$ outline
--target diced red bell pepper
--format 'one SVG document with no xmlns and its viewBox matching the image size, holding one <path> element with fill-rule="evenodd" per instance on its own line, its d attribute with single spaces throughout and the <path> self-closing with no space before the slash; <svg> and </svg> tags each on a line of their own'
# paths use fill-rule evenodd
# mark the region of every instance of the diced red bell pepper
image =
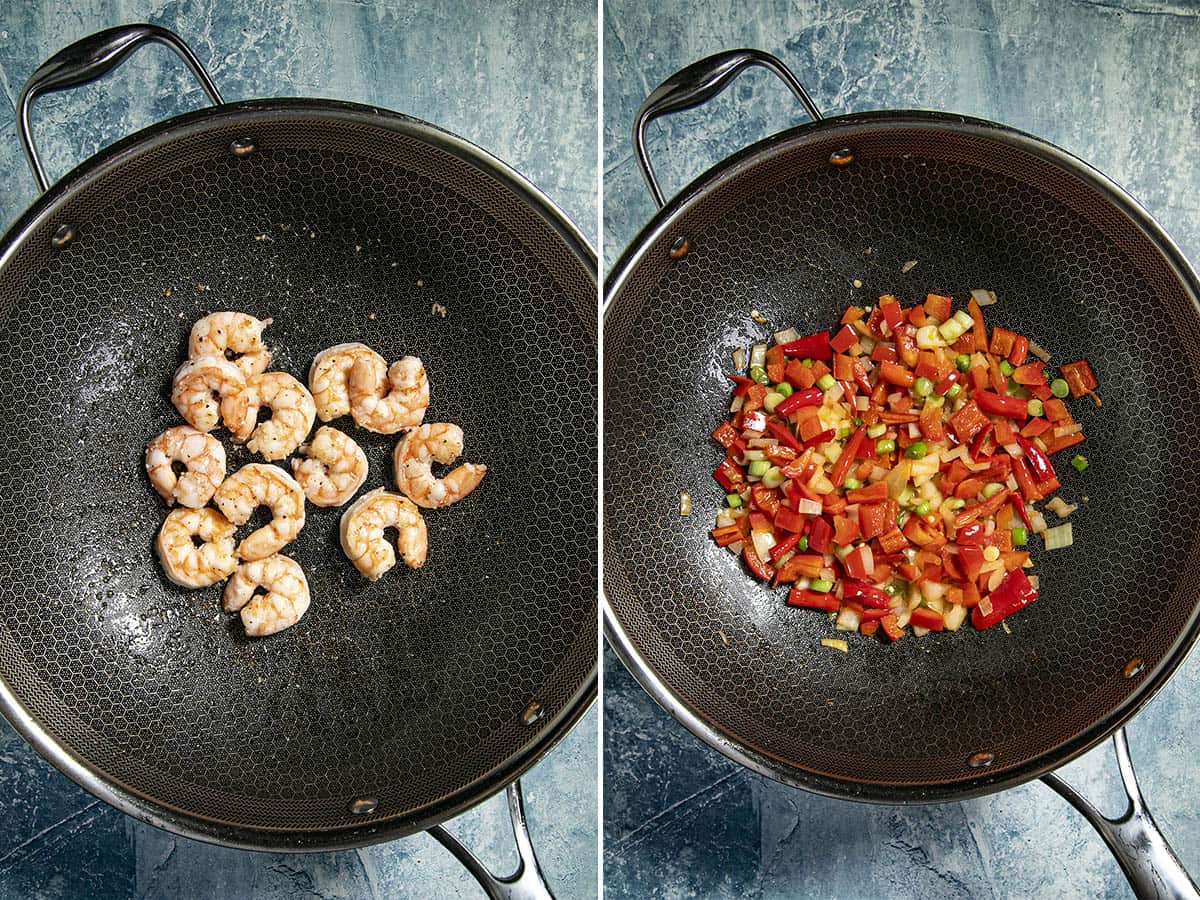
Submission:
<svg viewBox="0 0 1200 900">
<path fill-rule="evenodd" d="M 868 540 L 882 535 L 886 527 L 886 505 L 882 503 L 861 503 L 858 514 L 860 532 L 863 539 Z"/>
<path fill-rule="evenodd" d="M 760 511 L 752 510 L 747 515 L 751 531 L 773 532 L 772 523 L 768 516 Z"/>
<path fill-rule="evenodd" d="M 764 401 L 768 391 L 765 385 L 754 383 L 749 388 L 746 393 L 742 409 L 743 413 L 747 414 L 764 407 Z"/>
<path fill-rule="evenodd" d="M 903 527 L 903 534 L 913 543 L 923 548 L 937 550 L 947 542 L 942 533 L 929 525 L 919 516 L 911 515 Z"/>
<path fill-rule="evenodd" d="M 880 548 L 886 553 L 890 554 L 897 553 L 909 547 L 909 541 L 901 531 L 893 525 L 892 527 L 879 537 Z"/>
<path fill-rule="evenodd" d="M 895 348 L 884 343 L 877 343 L 871 354 L 870 358 L 874 363 L 889 362 L 898 362 L 898 357 Z"/>
<path fill-rule="evenodd" d="M 910 624 L 927 628 L 934 631 L 942 631 L 944 628 L 944 621 L 943 614 L 927 607 L 918 607 L 910 612 Z"/>
<path fill-rule="evenodd" d="M 810 388 L 815 384 L 817 377 L 811 366 L 804 366 L 798 358 L 788 361 L 785 370 L 785 377 L 788 383 L 796 390 L 802 390 Z"/>
<path fill-rule="evenodd" d="M 917 364 L 915 368 L 915 373 L 916 377 L 924 377 L 933 381 L 937 381 L 938 377 L 938 371 L 937 358 L 932 351 L 923 350 L 919 352 Z"/>
<path fill-rule="evenodd" d="M 782 467 L 795 461 L 798 455 L 796 451 L 790 447 L 780 443 L 764 448 L 764 452 L 769 460 L 773 465 Z"/>
<path fill-rule="evenodd" d="M 773 518 L 780 508 L 782 500 L 779 490 L 766 487 L 761 481 L 752 485 L 751 490 L 752 503 L 755 507 Z"/>
<path fill-rule="evenodd" d="M 838 598 L 832 592 L 820 593 L 807 589 L 793 587 L 789 592 L 786 602 L 789 606 L 834 611 L 838 611 L 840 604 Z"/>
<path fill-rule="evenodd" d="M 948 296 L 932 293 L 928 293 L 924 302 L 924 309 L 927 315 L 936 318 L 940 322 L 944 322 L 949 319 L 951 314 L 952 298 Z"/>
<path fill-rule="evenodd" d="M 845 546 L 851 544 L 859 534 L 859 529 L 856 517 L 852 518 L 839 515 L 834 516 L 834 543 L 840 546 Z"/>
<path fill-rule="evenodd" d="M 849 503 L 869 503 L 885 501 L 889 497 L 886 482 L 881 480 L 865 486 L 847 491 L 846 496 Z"/>
<path fill-rule="evenodd" d="M 860 544 L 843 559 L 843 565 L 847 573 L 853 578 L 862 579 L 871 577 L 874 572 L 874 566 L 873 555 L 868 547 Z"/>
<path fill-rule="evenodd" d="M 797 533 L 792 533 L 777 541 L 775 545 L 771 547 L 768 553 L 772 561 L 776 562 L 797 546 L 801 535 Z"/>
<path fill-rule="evenodd" d="M 945 435 L 941 407 L 928 404 L 921 409 L 918 428 L 923 436 L 927 441 L 935 442 L 944 440 Z"/>
<path fill-rule="evenodd" d="M 743 535 L 737 523 L 713 529 L 709 532 L 718 546 L 724 547 L 743 539 Z"/>
<path fill-rule="evenodd" d="M 783 381 L 785 377 L 786 367 L 787 362 L 782 349 L 779 345 L 774 345 L 767 350 L 765 357 L 767 376 L 773 384 L 777 384 Z"/>
<path fill-rule="evenodd" d="M 713 476 L 727 493 L 739 491 L 745 482 L 745 472 L 731 459 L 727 456 L 714 471 Z"/>
<path fill-rule="evenodd" d="M 986 616 L 977 605 L 972 612 L 972 623 L 978 629 L 983 630 L 993 625 L 1032 602 L 1039 594 L 1019 567 L 1008 573 L 997 588 L 988 595 L 992 610 Z"/>
<path fill-rule="evenodd" d="M 959 562 L 967 579 L 972 582 L 978 577 L 984 562 L 983 549 L 977 546 L 960 546 L 959 553 Z"/>
<path fill-rule="evenodd" d="M 939 395 L 945 395 L 953 385 L 959 381 L 961 373 L 956 370 L 952 370 L 939 380 L 935 386 L 935 392 Z"/>
<path fill-rule="evenodd" d="M 864 619 L 860 621 L 859 631 L 862 635 L 867 636 L 873 635 L 879 629 L 879 621 Z M 881 611 L 879 611 L 881 616 L 885 614 Z"/>
<path fill-rule="evenodd" d="M 984 543 L 985 524 L 980 521 L 971 522 L 956 530 L 955 541 L 961 546 L 982 546 Z"/>
<path fill-rule="evenodd" d="M 1077 398 L 1082 396 L 1090 391 L 1094 391 L 1098 386 L 1098 381 L 1089 363 L 1084 359 L 1063 365 L 1061 369 L 1063 378 L 1067 381 L 1072 397 Z"/>
<path fill-rule="evenodd" d="M 1012 424 L 1008 419 L 1001 417 L 997 417 L 994 426 L 993 436 L 997 444 L 1001 446 L 1015 442 L 1016 432 Z"/>
<path fill-rule="evenodd" d="M 1012 350 L 1014 341 L 1017 336 L 1015 332 L 1001 327 L 995 327 L 992 332 L 991 342 L 989 348 L 990 353 L 999 357 L 1007 357 Z"/>
<path fill-rule="evenodd" d="M 1027 401 L 1016 397 L 1003 396 L 982 389 L 973 396 L 973 400 L 984 413 L 1004 416 L 1010 418 L 1024 419 L 1027 415 Z"/>
<path fill-rule="evenodd" d="M 758 555 L 754 548 L 753 542 L 746 540 L 743 550 L 743 558 L 747 566 L 756 577 L 763 581 L 771 581 L 771 572 Z"/>
<path fill-rule="evenodd" d="M 987 426 L 977 434 L 975 438 L 971 441 L 968 451 L 972 461 L 977 461 L 980 456 L 983 452 L 985 444 L 995 427 L 989 422 Z"/>
<path fill-rule="evenodd" d="M 775 409 L 775 415 L 785 418 L 801 408 L 821 406 L 823 399 L 823 393 L 819 388 L 813 387 L 808 389 L 794 392 L 778 404 Z"/>
<path fill-rule="evenodd" d="M 1047 453 L 1052 454 L 1057 453 L 1064 449 L 1082 442 L 1085 438 L 1083 432 L 1075 432 L 1077 433 L 1059 436 L 1051 436 L 1045 439 L 1047 446 Z"/>
<path fill-rule="evenodd" d="M 828 359 L 833 355 L 828 331 L 820 331 L 781 345 L 783 353 L 790 357 L 817 359 Z"/>
<path fill-rule="evenodd" d="M 1021 366 L 1025 361 L 1028 355 L 1029 349 L 1029 342 L 1027 338 L 1018 334 L 1014 339 L 1012 349 L 1008 355 L 1008 362 L 1015 367 Z"/>
<path fill-rule="evenodd" d="M 909 388 L 913 386 L 915 379 L 913 372 L 907 368 L 896 363 L 886 363 L 880 363 L 877 370 L 880 378 L 883 382 L 902 387 Z"/>
<path fill-rule="evenodd" d="M 1045 401 L 1053 398 L 1052 392 L 1047 384 L 1035 384 L 1027 386 L 1027 390 L 1036 398 L 1040 400 Z"/>
<path fill-rule="evenodd" d="M 896 351 L 902 363 L 907 366 L 914 367 L 918 361 L 919 353 L 915 338 L 915 330 L 910 326 L 905 325 L 896 329 L 895 334 Z"/>
<path fill-rule="evenodd" d="M 908 310 L 907 317 L 910 323 L 918 328 L 922 327 L 927 324 L 927 316 L 922 306 L 916 306 Z"/>
<path fill-rule="evenodd" d="M 738 375 L 729 374 L 725 377 L 734 382 L 735 387 L 733 393 L 734 398 L 740 397 L 746 394 L 750 387 L 756 383 L 752 379 Z"/>
<path fill-rule="evenodd" d="M 974 349 L 978 352 L 987 352 L 988 338 L 982 310 L 975 298 L 971 297 L 968 302 L 968 310 L 974 322 L 973 330 L 974 334 Z"/>
<path fill-rule="evenodd" d="M 1018 366 L 1013 370 L 1012 377 L 1015 382 L 1022 385 L 1045 384 L 1044 364 L 1039 361 Z"/>
<path fill-rule="evenodd" d="M 840 382 L 850 381 L 854 379 L 853 364 L 853 359 L 844 353 L 840 353 L 833 357 L 833 377 Z"/>
<path fill-rule="evenodd" d="M 891 598 L 882 590 L 858 579 L 844 579 L 843 584 L 843 596 L 845 600 L 856 601 L 865 606 L 880 609 L 890 609 Z"/>
<path fill-rule="evenodd" d="M 843 353 L 856 343 L 858 342 L 858 335 L 854 328 L 849 324 L 845 324 L 830 341 L 831 348 L 837 353 Z"/>
<path fill-rule="evenodd" d="M 826 515 L 833 516 L 844 513 L 848 505 L 844 497 L 835 492 L 823 496 L 821 501 L 823 506 L 823 511 Z"/>
<path fill-rule="evenodd" d="M 899 627 L 897 617 L 893 614 L 889 614 L 884 616 L 879 620 L 881 628 L 890 641 L 894 642 L 900 639 L 904 636 L 904 631 Z"/>
<path fill-rule="evenodd" d="M 983 429 L 989 426 L 990 422 L 972 399 L 961 407 L 949 420 L 950 426 L 954 431 L 960 443 L 968 443 Z"/>
<path fill-rule="evenodd" d="M 902 307 L 893 295 L 882 295 L 879 300 L 879 308 L 885 321 L 886 321 L 893 330 L 903 321 L 904 313 Z"/>
<path fill-rule="evenodd" d="M 713 439 L 727 449 L 731 447 L 740 437 L 740 433 L 728 420 L 720 424 L 712 433 Z"/>
<path fill-rule="evenodd" d="M 840 320 L 842 324 L 849 324 L 861 320 L 865 314 L 865 310 L 861 307 L 850 305 L 843 314 Z"/>
<path fill-rule="evenodd" d="M 1018 435 L 1017 441 L 1024 455 L 1028 461 L 1030 469 L 1036 482 L 1044 489 L 1043 484 L 1052 480 L 1057 480 L 1055 471 L 1047 454 L 1031 440 Z"/>
<path fill-rule="evenodd" d="M 813 554 L 796 554 L 787 560 L 777 573 L 777 582 L 794 582 L 798 577 L 817 578 L 824 567 L 824 561 L 822 556 Z"/>
<path fill-rule="evenodd" d="M 796 453 L 802 452 L 804 448 L 802 443 L 796 438 L 788 427 L 782 423 L 772 419 L 767 422 L 767 428 L 771 433 L 775 437 L 783 444 Z"/>
<path fill-rule="evenodd" d="M 788 507 L 780 507 L 775 514 L 774 521 L 775 528 L 798 534 L 802 532 L 806 521 L 805 516 Z"/>
<path fill-rule="evenodd" d="M 834 531 L 833 526 L 824 518 L 819 516 L 812 519 L 809 528 L 809 546 L 813 551 L 823 554 L 829 550 Z"/>
<path fill-rule="evenodd" d="M 1045 417 L 1051 422 L 1057 424 L 1071 421 L 1072 417 L 1063 400 L 1056 398 L 1043 402 Z"/>
<path fill-rule="evenodd" d="M 753 431 L 761 433 L 766 430 L 767 418 L 766 413 L 762 410 L 755 410 L 744 414 L 742 421 L 742 430 Z"/>
</svg>

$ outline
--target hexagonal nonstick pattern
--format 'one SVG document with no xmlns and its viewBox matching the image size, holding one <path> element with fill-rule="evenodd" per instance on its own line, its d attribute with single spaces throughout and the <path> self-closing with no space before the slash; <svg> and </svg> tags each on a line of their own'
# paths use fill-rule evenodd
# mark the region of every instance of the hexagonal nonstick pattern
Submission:
<svg viewBox="0 0 1200 900">
<path fill-rule="evenodd" d="M 699 190 L 628 271 L 612 299 L 605 326 L 605 589 L 611 608 L 635 651 L 668 690 L 704 721 L 785 778 L 825 791 L 877 799 L 933 799 L 1028 775 L 1053 754 L 1080 748 L 1072 743 L 1133 703 L 1193 617 L 1196 600 L 1200 470 L 1195 463 L 1194 436 L 1200 428 L 1200 330 L 1194 294 L 1152 239 L 1094 185 L 1050 159 L 976 129 L 967 134 L 944 122 L 911 124 L 870 116 L 778 138 L 756 155 L 747 154 L 711 190 Z M 706 535 L 724 498 L 710 474 L 723 455 L 708 435 L 727 415 L 732 350 L 771 336 L 748 316 L 755 307 L 778 328 L 793 325 L 803 333 L 832 326 L 849 303 L 870 303 L 887 291 L 912 304 L 931 290 L 949 292 L 960 301 L 980 286 L 998 291 L 1000 303 L 986 310 L 989 323 L 1019 330 L 1049 350 L 1058 364 L 1085 357 L 1098 373 L 1103 410 L 1085 400 L 1071 405 L 1084 427 L 1090 467 L 1081 475 L 1061 461 L 1064 497 L 1088 502 L 1072 516 L 1076 544 L 1066 551 L 1034 551 L 1042 597 L 1002 628 L 906 638 L 893 645 L 854 636 L 848 656 L 817 645 L 835 630 L 823 615 L 785 606 L 782 592 L 754 582 L 740 562 Z M 855 159 L 846 169 L 829 165 L 830 154 L 847 145 Z M 990 769 L 971 768 L 966 760 L 978 752 L 995 754 Z M 678 516 L 678 490 L 692 494 L 692 516 Z M 689 241 L 688 254 L 674 260 L 669 250 L 681 236 Z M 1139 676 L 1126 678 L 1125 665 L 1137 656 L 1145 662 Z"/>
<path fill-rule="evenodd" d="M 521 764 L 551 737 L 594 672 L 596 571 L 595 276 L 547 218 L 495 177 L 447 151 L 358 116 L 308 113 L 258 114 L 205 126 L 105 167 L 31 235 L 0 275 L 0 418 L 6 431 L 0 458 L 0 675 L 22 703 L 63 746 L 125 789 L 189 816 L 250 829 L 307 833 L 373 825 L 403 830 L 441 805 L 460 804 L 496 773 Z M 172 372 L 184 357 L 189 327 L 204 312 L 225 307 L 275 319 L 265 335 L 277 367 L 305 380 L 311 357 L 328 345 L 361 339 L 392 360 L 411 353 L 424 359 L 432 386 L 427 421 L 458 422 L 466 434 L 465 457 L 490 467 L 481 489 L 457 505 L 429 512 L 429 563 L 417 573 L 400 565 L 374 584 L 360 577 L 339 549 L 339 510 L 308 507 L 306 528 L 286 552 L 304 566 L 313 604 L 301 623 L 276 637 L 250 641 L 219 607 L 220 587 L 187 592 L 164 579 L 151 548 L 165 510 L 141 471 L 144 441 L 180 420 L 168 399 Z M 363 445 L 372 467 L 364 491 L 392 484 L 390 453 L 399 436 L 369 435 L 347 418 L 333 422 Z M 78 234 L 62 251 L 51 248 L 48 234 L 67 221 Z M 230 141 L 249 135 L 257 150 L 243 159 L 228 153 Z M 351 815 L 350 801 L 367 796 L 379 802 L 372 815 Z M 251 459 L 222 432 L 233 469 Z M 531 701 L 544 711 L 533 725 L 521 720 Z"/>
</svg>

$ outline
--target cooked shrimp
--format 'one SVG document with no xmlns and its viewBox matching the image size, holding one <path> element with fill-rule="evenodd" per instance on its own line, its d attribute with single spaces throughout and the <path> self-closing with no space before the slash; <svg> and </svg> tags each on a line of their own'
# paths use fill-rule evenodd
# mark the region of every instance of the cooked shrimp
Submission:
<svg viewBox="0 0 1200 900">
<path fill-rule="evenodd" d="M 448 423 L 430 423 L 407 433 L 396 446 L 393 457 L 396 486 L 418 505 L 427 508 L 443 507 L 462 499 L 479 485 L 487 471 L 486 465 L 465 463 L 452 470 L 443 478 L 437 479 L 431 472 L 432 461 L 448 465 L 461 454 L 463 447 L 463 432 L 459 426 Z"/>
<path fill-rule="evenodd" d="M 247 635 L 253 638 L 270 635 L 295 625 L 303 616 L 311 603 L 308 583 L 300 565 L 290 558 L 276 553 L 263 559 L 243 563 L 229 580 L 223 594 L 224 609 L 229 612 L 239 612 Z M 266 594 L 255 594 L 258 588 L 265 589 Z"/>
<path fill-rule="evenodd" d="M 244 466 L 224 480 L 214 495 L 214 502 L 228 520 L 237 526 L 247 522 L 257 507 L 265 506 L 274 514 L 271 522 L 247 535 L 237 548 L 238 556 L 244 560 L 258 560 L 274 554 L 296 538 L 305 523 L 304 496 L 298 484 L 287 472 L 278 466 L 256 463 L 251 463 Z"/>
<path fill-rule="evenodd" d="M 220 423 L 220 405 L 223 400 L 239 392 L 245 384 L 244 376 L 237 366 L 219 356 L 207 356 L 188 360 L 176 372 L 173 383 L 172 402 L 183 417 L 191 426 L 202 432 L 210 432 Z"/>
<path fill-rule="evenodd" d="M 368 462 L 364 452 L 351 437 L 329 426 L 323 426 L 317 430 L 311 443 L 298 448 L 307 459 L 292 459 L 291 464 L 296 478 L 308 499 L 316 505 L 324 507 L 340 506 L 346 503 L 363 484 L 368 474 Z"/>
<path fill-rule="evenodd" d="M 308 373 L 308 383 L 316 404 L 317 413 L 324 423 L 351 413 L 351 404 L 348 389 L 350 371 L 356 359 L 360 357 L 376 358 L 381 366 L 386 367 L 386 361 L 373 350 L 361 343 L 346 343 L 333 346 L 322 351 L 315 357 Z"/>
<path fill-rule="evenodd" d="M 373 432 L 390 434 L 419 425 L 429 404 L 429 385 L 424 367 L 420 359 L 415 357 L 404 357 L 385 370 L 383 359 L 376 356 L 360 356 L 354 361 L 348 383 L 352 416 L 357 424 Z"/>
<path fill-rule="evenodd" d="M 284 372 L 267 372 L 253 376 L 247 380 L 243 389 L 222 399 L 221 416 L 238 444 L 245 442 L 248 449 L 270 460 L 286 457 L 303 442 L 314 424 L 315 408 L 313 397 L 297 379 Z M 272 415 L 268 420 L 258 423 L 257 418 L 262 406 L 270 407 Z"/>
<path fill-rule="evenodd" d="M 398 533 L 397 546 L 407 566 L 416 570 L 424 565 L 428 546 L 426 525 L 418 509 L 407 499 L 379 488 L 360 497 L 343 513 L 340 523 L 340 539 L 343 550 L 359 572 L 374 582 L 395 565 L 396 556 L 385 534 L 385 528 L 395 527 Z"/>
<path fill-rule="evenodd" d="M 169 428 L 146 445 L 145 467 L 152 486 L 170 506 L 177 502 L 186 507 L 199 508 L 206 505 L 225 476 L 226 457 L 223 445 L 210 435 L 182 425 Z M 181 465 L 185 470 L 177 476 L 175 464 Z"/>
<path fill-rule="evenodd" d="M 232 362 L 241 370 L 245 378 L 264 372 L 270 363 L 271 355 L 262 340 L 262 331 L 272 323 L 273 319 L 260 320 L 245 313 L 229 311 L 211 313 L 197 321 L 191 330 L 189 344 L 189 356 L 194 359 L 203 356 L 218 356 Z"/>
<path fill-rule="evenodd" d="M 234 554 L 234 525 L 220 513 L 210 508 L 193 509 L 181 507 L 171 511 L 160 528 L 156 542 L 156 549 L 166 575 L 172 582 L 188 588 L 199 588 L 213 585 L 224 579 L 237 569 L 238 562 Z M 201 542 L 198 546 L 193 538 L 198 538 Z"/>
</svg>

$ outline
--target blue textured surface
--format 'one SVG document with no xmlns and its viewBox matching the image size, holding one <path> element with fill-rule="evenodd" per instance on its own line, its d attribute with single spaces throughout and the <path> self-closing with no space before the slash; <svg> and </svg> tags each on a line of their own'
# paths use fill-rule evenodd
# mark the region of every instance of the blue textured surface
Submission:
<svg viewBox="0 0 1200 900">
<path fill-rule="evenodd" d="M 0 219 L 7 225 L 33 200 L 35 191 L 15 136 L 12 104 L 32 69 L 61 46 L 99 28 L 132 21 L 154 21 L 177 31 L 191 44 L 229 100 L 269 96 L 321 96 L 376 104 L 430 121 L 482 145 L 523 173 L 554 199 L 594 242 L 596 234 L 596 5 L 585 0 L 559 0 L 533 5 L 515 1 L 441 4 L 348 2 L 231 4 L 213 0 L 182 2 L 0 2 Z M 0 899 L 85 897 L 446 898 L 483 895 L 445 850 L 423 835 L 354 852 L 295 855 L 257 854 L 215 848 L 140 825 L 95 800 L 41 760 L 5 723 L 0 722 Z M 166 50 L 154 47 L 139 53 L 105 81 L 38 102 L 35 130 L 53 178 L 118 137 L 146 124 L 203 104 L 203 96 Z M 535 844 L 553 887 L 565 899 L 596 895 L 596 719 L 594 710 L 524 781 Z M 452 821 L 448 827 L 487 861 L 506 870 L 516 861 L 502 796 Z"/>
<path fill-rule="evenodd" d="M 1157 216 L 1194 262 L 1200 262 L 1200 103 L 1195 86 L 1200 67 L 1200 4 L 1131 0 L 1092 2 L 995 2 L 811 0 L 755 4 L 718 0 L 667 7 L 627 0 L 608 0 L 604 25 L 605 262 L 610 265 L 654 210 L 629 150 L 632 119 L 645 94 L 673 71 L 711 52 L 738 46 L 758 46 L 786 60 L 828 114 L 895 107 L 938 108 L 995 119 L 1045 137 L 1088 160 L 1126 187 Z M 1056 795 L 1038 782 L 980 800 L 932 807 L 875 807 L 828 800 L 780 786 L 744 770 L 703 745 L 664 714 L 608 652 L 605 662 L 605 884 L 609 897 L 725 898 L 826 897 L 1128 897 L 1129 887 L 1097 835 Z M 1134 761 L 1156 818 L 1187 867 L 1200 876 L 1200 775 L 1193 763 L 1200 746 L 1200 655 L 1193 654 L 1171 682 L 1128 728 Z M 731 151 L 803 119 L 790 95 L 766 72 L 744 74 L 720 99 L 651 126 L 650 149 L 668 195 Z M 1112 752 L 1107 744 L 1067 767 L 1063 773 L 1112 815 L 1121 809 Z"/>
</svg>

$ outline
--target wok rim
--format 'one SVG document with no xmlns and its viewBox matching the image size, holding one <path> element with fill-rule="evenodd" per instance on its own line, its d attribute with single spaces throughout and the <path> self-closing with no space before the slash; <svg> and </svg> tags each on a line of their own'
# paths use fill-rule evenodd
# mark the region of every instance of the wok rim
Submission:
<svg viewBox="0 0 1200 900">
<path fill-rule="evenodd" d="M 598 695 L 598 655 L 583 681 L 548 728 L 505 763 L 413 814 L 354 826 L 313 831 L 273 829 L 240 825 L 200 816 L 154 800 L 129 785 L 121 784 L 60 744 L 28 710 L 0 674 L 0 713 L 27 743 L 64 775 L 94 796 L 139 821 L 187 838 L 234 849 L 285 852 L 319 852 L 351 849 L 405 837 L 441 824 L 505 790 L 553 750 L 588 710 Z M 468 163 L 512 193 L 556 232 L 593 280 L 598 282 L 598 257 L 589 240 L 559 206 L 520 172 L 474 143 L 428 122 L 383 108 L 339 100 L 289 97 L 244 100 L 203 108 L 158 122 L 123 138 L 79 163 L 33 202 L 0 238 L 0 273 L 4 272 L 32 234 L 85 186 L 154 150 L 199 132 L 240 122 L 267 123 L 283 118 L 320 120 L 343 119 L 348 123 L 381 128 L 432 146 Z"/>
<path fill-rule="evenodd" d="M 608 562 L 602 572 L 600 601 L 606 642 L 646 692 L 674 719 L 710 747 L 741 766 L 780 783 L 830 798 L 888 805 L 920 805 L 976 798 L 1023 784 L 1055 770 L 1097 747 L 1137 714 L 1168 682 L 1200 638 L 1200 594 L 1194 602 L 1191 614 L 1168 651 L 1123 703 L 1066 741 L 1000 774 L 971 776 L 951 782 L 917 786 L 839 778 L 795 766 L 746 743 L 714 721 L 705 718 L 668 686 L 629 638 L 607 595 Z M 623 288 L 653 244 L 687 212 L 715 190 L 735 180 L 770 156 L 802 143 L 826 139 L 839 130 L 867 126 L 950 131 L 996 141 L 1025 151 L 1082 179 L 1140 227 L 1189 292 L 1200 317 L 1200 276 L 1162 225 L 1129 192 L 1085 160 L 1040 137 L 991 120 L 941 111 L 917 110 L 878 110 L 830 117 L 782 131 L 754 143 L 719 161 L 684 187 L 642 227 L 617 260 L 605 280 L 602 318 L 606 324 Z M 605 435 L 601 432 L 601 454 L 603 458 Z"/>
</svg>

